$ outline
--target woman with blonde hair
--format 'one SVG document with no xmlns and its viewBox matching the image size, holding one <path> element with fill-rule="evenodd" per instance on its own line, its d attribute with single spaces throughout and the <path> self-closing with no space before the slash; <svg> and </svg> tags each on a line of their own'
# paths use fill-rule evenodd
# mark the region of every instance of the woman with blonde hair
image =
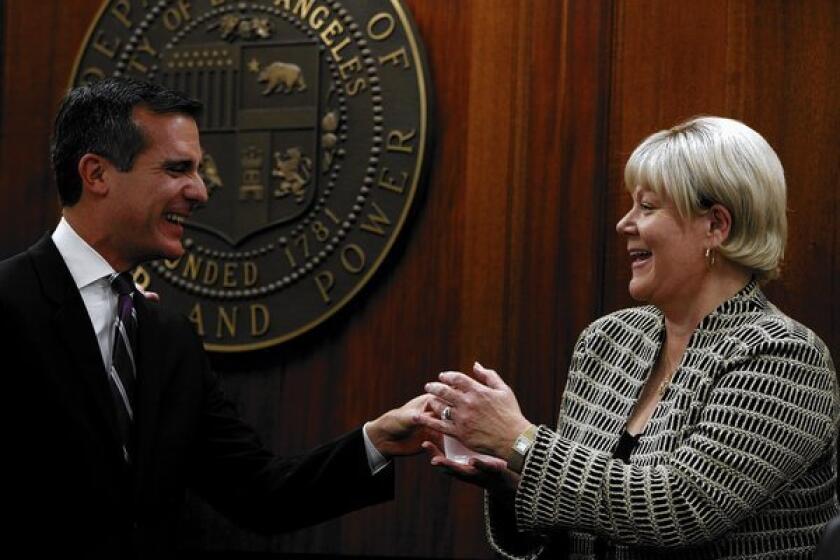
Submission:
<svg viewBox="0 0 840 560">
<path fill-rule="evenodd" d="M 487 456 L 461 464 L 449 459 L 432 443 L 425 444 L 434 464 L 487 489 L 487 529 L 491 546 L 505 558 L 532 558 L 553 551 L 574 558 L 774 558 L 810 558 L 827 521 L 839 512 L 836 489 L 837 435 L 840 406 L 837 376 L 827 347 L 813 332 L 785 315 L 767 300 L 760 286 L 778 275 L 787 235 L 785 178 L 778 156 L 760 135 L 739 121 L 703 116 L 650 136 L 635 149 L 625 168 L 625 185 L 632 199 L 632 209 L 617 223 L 617 230 L 626 240 L 631 269 L 630 296 L 646 305 L 615 312 L 592 323 L 581 335 L 575 347 L 556 429 L 531 424 L 522 414 L 513 393 L 495 372 L 476 364 L 472 373 L 445 372 L 425 387 L 437 400 L 421 421 Z"/>
</svg>

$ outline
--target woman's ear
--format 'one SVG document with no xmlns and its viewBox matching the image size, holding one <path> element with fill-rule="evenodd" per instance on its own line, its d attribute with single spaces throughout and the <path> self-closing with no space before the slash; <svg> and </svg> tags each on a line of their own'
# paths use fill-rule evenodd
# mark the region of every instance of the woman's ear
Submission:
<svg viewBox="0 0 840 560">
<path fill-rule="evenodd" d="M 86 153 L 80 159 L 78 165 L 78 172 L 81 179 L 82 186 L 82 190 L 101 196 L 108 194 L 109 186 L 106 180 L 106 172 L 111 165 L 104 157 L 91 153 Z"/>
<path fill-rule="evenodd" d="M 716 203 L 708 211 L 707 215 L 709 222 L 709 229 L 708 233 L 712 239 L 715 246 L 719 246 L 724 243 L 730 234 L 732 223 L 732 217 L 730 212 L 727 208 L 720 204 Z"/>
</svg>

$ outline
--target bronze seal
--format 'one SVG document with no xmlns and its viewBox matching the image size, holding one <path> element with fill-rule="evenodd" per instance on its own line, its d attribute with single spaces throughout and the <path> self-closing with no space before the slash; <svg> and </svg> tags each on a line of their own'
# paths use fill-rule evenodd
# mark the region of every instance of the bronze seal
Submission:
<svg viewBox="0 0 840 560">
<path fill-rule="evenodd" d="M 111 0 L 103 5 L 78 56 L 72 79 L 74 86 L 109 75 L 124 75 L 155 81 L 186 92 L 206 105 L 199 123 L 204 154 L 201 171 L 210 200 L 185 225 L 185 255 L 177 261 L 159 260 L 138 268 L 134 276 L 141 285 L 159 293 L 165 305 L 179 309 L 192 321 L 210 351 L 230 352 L 253 350 L 277 344 L 306 332 L 336 313 L 367 283 L 391 249 L 414 201 L 427 152 L 429 88 L 428 68 L 414 24 L 400 0 L 381 1 L 275 0 L 252 1 L 208 0 Z"/>
</svg>

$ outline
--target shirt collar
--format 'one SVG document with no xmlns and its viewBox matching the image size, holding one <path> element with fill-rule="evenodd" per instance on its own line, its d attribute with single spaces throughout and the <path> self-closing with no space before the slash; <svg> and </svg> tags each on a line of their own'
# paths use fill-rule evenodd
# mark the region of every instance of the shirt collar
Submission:
<svg viewBox="0 0 840 560">
<path fill-rule="evenodd" d="M 105 259 L 82 238 L 78 235 L 63 216 L 52 235 L 52 239 L 66 264 L 76 284 L 77 288 L 81 289 L 104 277 L 112 275 L 116 272 Z"/>
</svg>

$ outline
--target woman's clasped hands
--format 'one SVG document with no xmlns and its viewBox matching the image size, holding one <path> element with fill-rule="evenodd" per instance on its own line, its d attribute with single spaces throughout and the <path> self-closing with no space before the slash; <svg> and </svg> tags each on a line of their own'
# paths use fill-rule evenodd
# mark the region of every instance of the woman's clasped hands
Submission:
<svg viewBox="0 0 840 560">
<path fill-rule="evenodd" d="M 522 415 L 515 394 L 494 370 L 487 369 L 476 361 L 470 375 L 456 371 L 446 371 L 439 374 L 438 380 L 427 383 L 424 388 L 432 397 L 426 410 L 416 418 L 417 422 L 458 441 L 476 453 L 462 462 L 450 457 L 436 444 L 430 441 L 423 442 L 423 447 L 431 457 L 431 464 L 460 479 L 480 486 L 490 490 L 513 491 L 518 483 L 519 475 L 507 468 L 514 440 L 532 424 Z"/>
</svg>

